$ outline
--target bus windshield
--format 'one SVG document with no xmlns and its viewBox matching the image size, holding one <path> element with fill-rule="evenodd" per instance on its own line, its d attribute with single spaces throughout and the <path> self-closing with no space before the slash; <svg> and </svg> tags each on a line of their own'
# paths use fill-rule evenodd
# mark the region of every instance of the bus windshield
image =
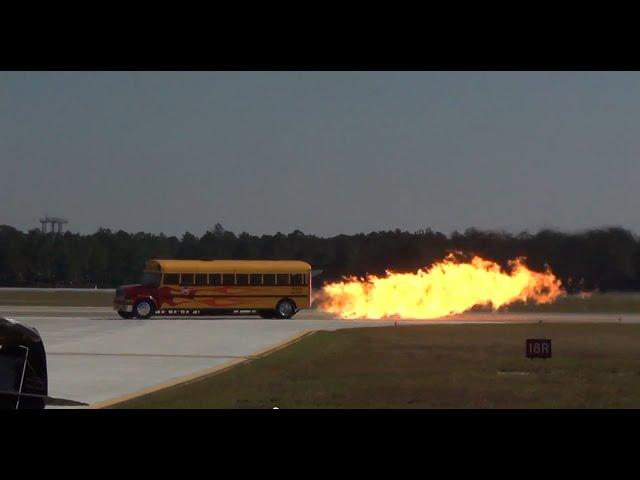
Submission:
<svg viewBox="0 0 640 480">
<path fill-rule="evenodd" d="M 154 272 L 143 272 L 141 282 L 142 285 L 151 286 L 156 286 L 156 287 L 160 285 L 161 275 L 160 273 Z"/>
</svg>

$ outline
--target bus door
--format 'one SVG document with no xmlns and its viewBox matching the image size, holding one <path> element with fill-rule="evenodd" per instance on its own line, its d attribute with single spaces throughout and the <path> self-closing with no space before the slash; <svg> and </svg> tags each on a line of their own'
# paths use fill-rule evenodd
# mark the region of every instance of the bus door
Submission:
<svg viewBox="0 0 640 480">
<path fill-rule="evenodd" d="M 174 273 L 165 273 L 163 276 L 162 285 L 159 291 L 159 308 L 163 310 L 171 310 L 175 305 L 175 295 L 179 292 L 180 274 Z"/>
</svg>

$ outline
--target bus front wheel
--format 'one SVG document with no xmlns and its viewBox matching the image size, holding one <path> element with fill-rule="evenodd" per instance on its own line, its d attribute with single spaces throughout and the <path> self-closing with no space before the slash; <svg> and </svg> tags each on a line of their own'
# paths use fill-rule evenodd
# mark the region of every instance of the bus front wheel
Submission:
<svg viewBox="0 0 640 480">
<path fill-rule="evenodd" d="M 296 312 L 296 306 L 292 301 L 287 299 L 283 299 L 277 304 L 276 309 L 276 317 L 282 319 L 288 319 L 292 317 Z"/>
<path fill-rule="evenodd" d="M 141 319 L 147 319 L 151 317 L 155 313 L 155 309 L 153 303 L 149 300 L 139 300 L 134 306 L 134 311 L 136 318 Z"/>
</svg>

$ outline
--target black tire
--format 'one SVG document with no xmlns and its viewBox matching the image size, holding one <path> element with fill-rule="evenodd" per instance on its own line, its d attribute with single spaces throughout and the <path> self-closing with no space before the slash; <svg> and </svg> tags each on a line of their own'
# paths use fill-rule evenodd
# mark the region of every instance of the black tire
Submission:
<svg viewBox="0 0 640 480">
<path fill-rule="evenodd" d="M 135 314 L 132 312 L 130 312 L 118 311 L 119 316 L 123 318 L 124 319 L 131 319 L 133 318 Z"/>
<path fill-rule="evenodd" d="M 288 299 L 284 299 L 277 303 L 275 312 L 276 314 L 276 318 L 283 319 L 288 319 L 292 317 L 297 311 L 296 306 L 294 302 Z"/>
<path fill-rule="evenodd" d="M 145 300 L 139 300 L 134 306 L 133 311 L 136 318 L 141 319 L 147 319 L 151 317 L 155 312 L 155 306 L 151 300 L 143 299 Z"/>
<path fill-rule="evenodd" d="M 258 313 L 261 318 L 268 319 L 272 319 L 276 317 L 276 313 L 275 310 L 262 310 L 264 311 L 259 311 Z"/>
</svg>

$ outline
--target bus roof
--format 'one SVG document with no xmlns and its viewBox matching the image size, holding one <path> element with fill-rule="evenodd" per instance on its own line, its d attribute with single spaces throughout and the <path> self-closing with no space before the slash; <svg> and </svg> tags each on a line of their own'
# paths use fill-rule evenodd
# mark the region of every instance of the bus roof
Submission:
<svg viewBox="0 0 640 480">
<path fill-rule="evenodd" d="M 168 260 L 154 259 L 146 262 L 145 271 L 158 271 L 166 273 L 303 273 L 307 272 L 311 269 L 311 265 L 302 261 L 247 260 Z"/>
</svg>

